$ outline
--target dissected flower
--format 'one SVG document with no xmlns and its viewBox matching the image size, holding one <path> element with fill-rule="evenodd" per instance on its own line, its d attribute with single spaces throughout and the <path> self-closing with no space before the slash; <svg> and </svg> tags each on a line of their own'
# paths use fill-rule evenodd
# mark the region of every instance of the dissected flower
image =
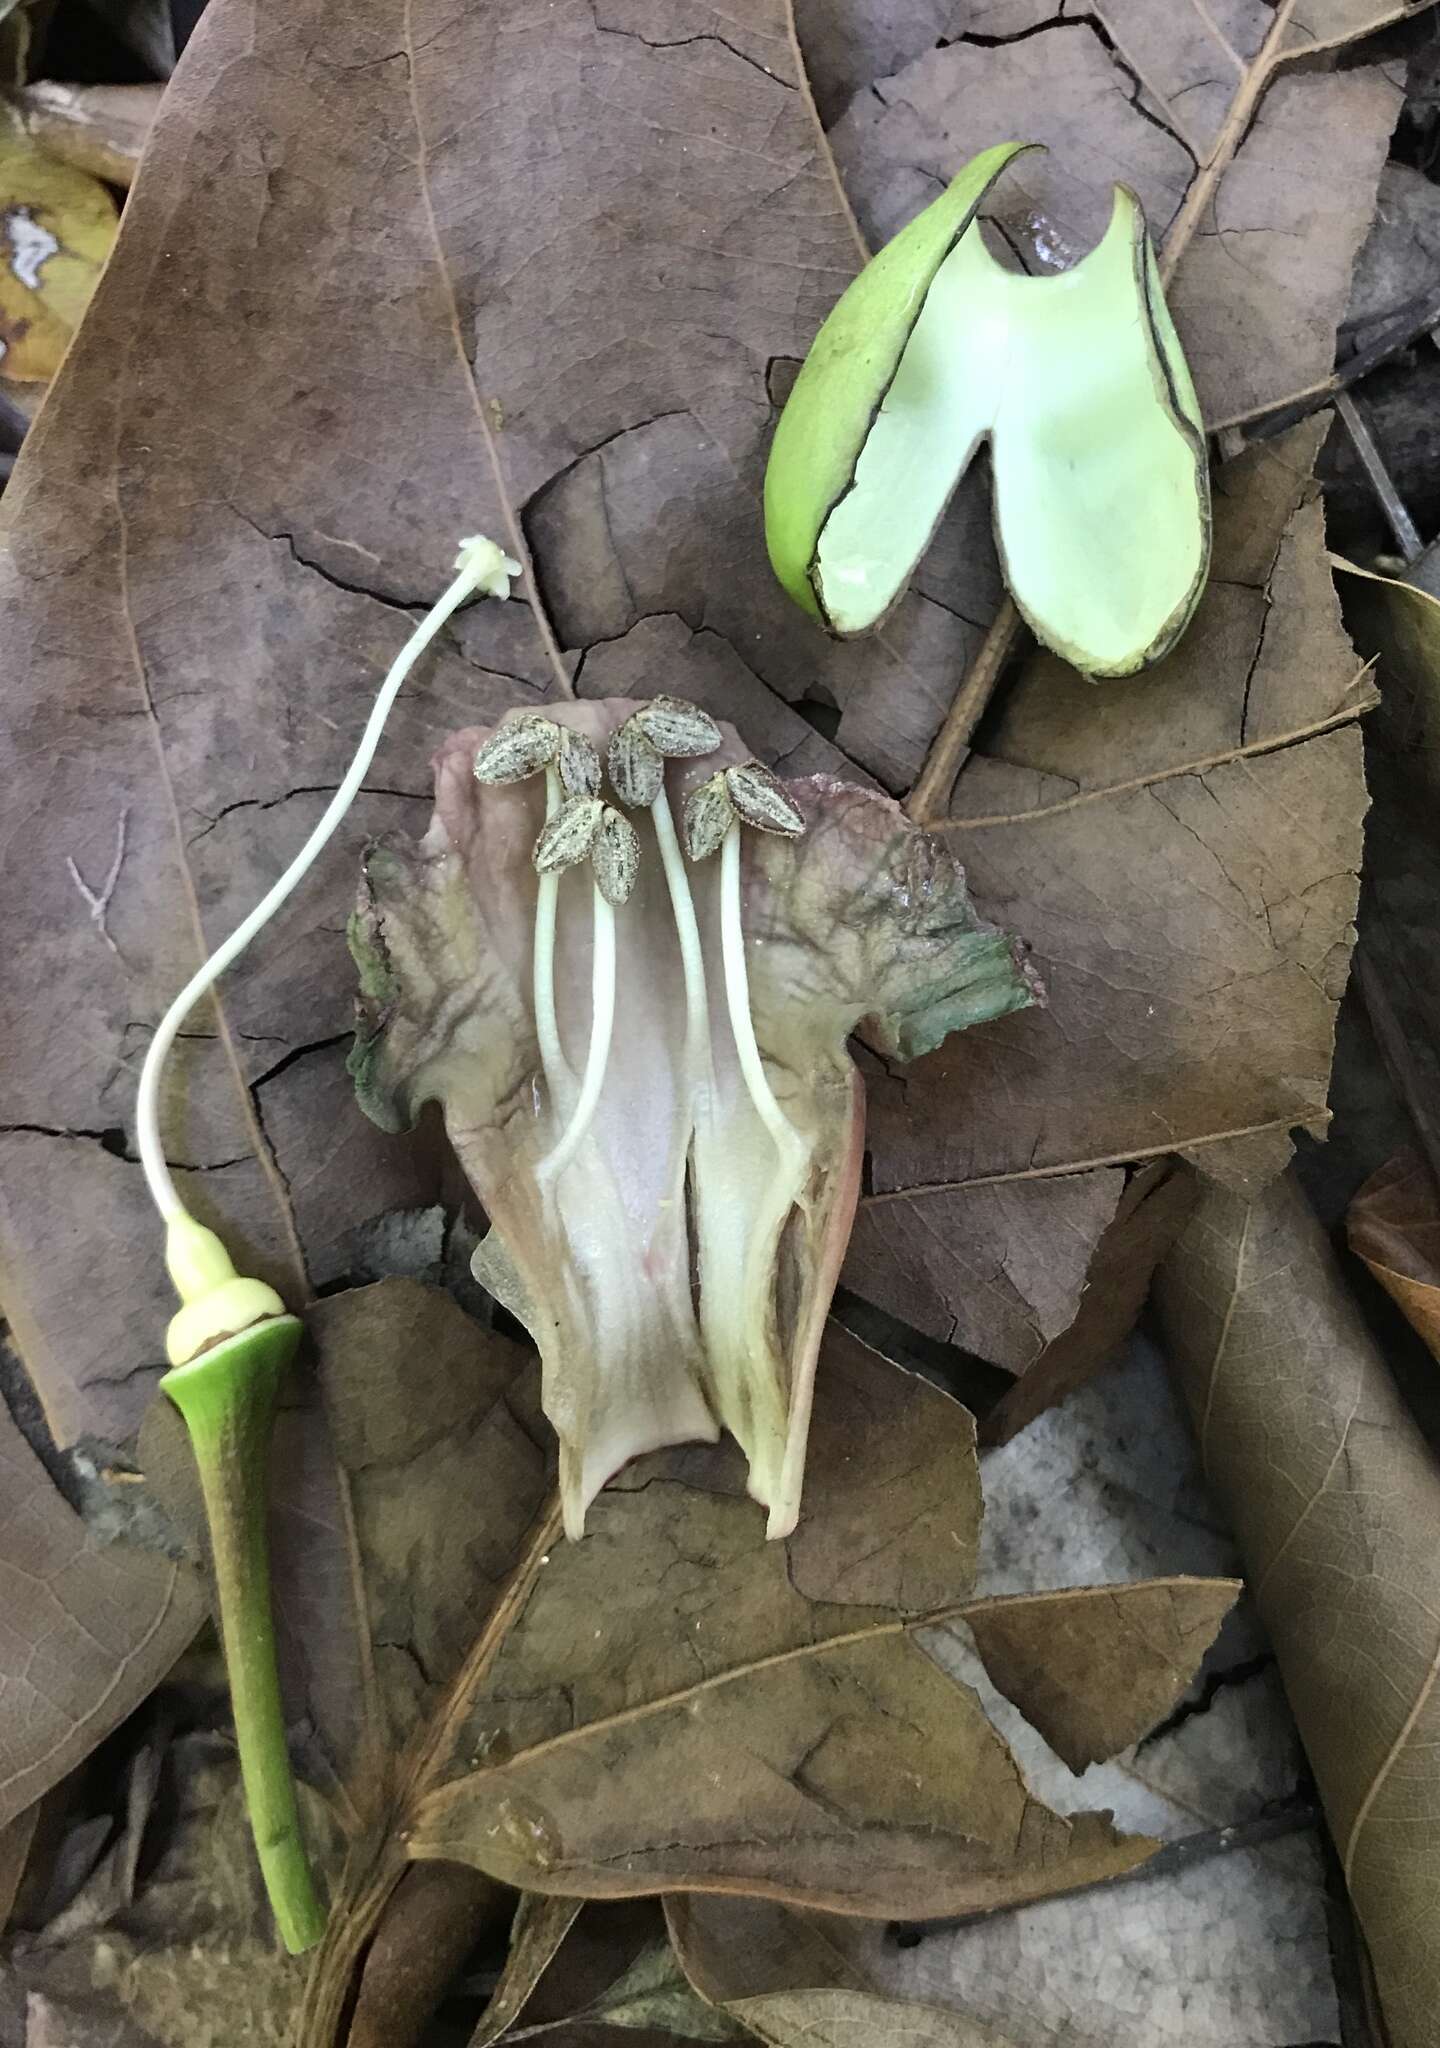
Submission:
<svg viewBox="0 0 1440 2048">
<path fill-rule="evenodd" d="M 436 814 L 422 842 L 390 837 L 369 849 L 352 939 L 363 986 L 353 1069 L 362 1106 L 385 1129 L 405 1129 L 433 1098 L 493 1227 L 475 1258 L 476 1275 L 531 1329 L 543 1358 L 545 1409 L 557 1431 L 567 1528 L 579 1535 L 589 1499 L 631 1456 L 729 1429 L 742 1445 L 773 1536 L 787 1534 L 797 1520 L 815 1357 L 859 1194 L 864 1090 L 845 1043 L 857 1026 L 888 1057 L 911 1058 L 961 1028 L 1036 1002 L 1040 988 L 1013 941 L 975 916 L 958 863 L 884 795 L 823 777 L 784 782 L 753 761 L 736 734 L 691 706 L 662 698 L 649 703 L 577 703 L 451 736 L 436 757 Z M 584 780 L 567 796 L 560 762 L 590 758 L 604 759 L 627 820 Z M 536 856 L 566 834 L 567 865 Z M 682 809 L 690 862 L 674 823 Z"/>
</svg>

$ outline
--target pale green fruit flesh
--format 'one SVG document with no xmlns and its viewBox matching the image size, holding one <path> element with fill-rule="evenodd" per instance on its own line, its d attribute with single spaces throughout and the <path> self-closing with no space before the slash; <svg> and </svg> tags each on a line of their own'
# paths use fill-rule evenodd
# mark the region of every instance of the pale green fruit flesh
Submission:
<svg viewBox="0 0 1440 2048">
<path fill-rule="evenodd" d="M 813 490 L 794 491 L 793 454 L 777 430 L 766 504 L 803 497 L 811 529 L 801 594 L 793 574 L 804 540 L 792 536 L 783 582 L 838 635 L 861 634 L 879 622 L 911 577 L 960 478 L 983 439 L 991 440 L 996 537 L 1012 595 L 1038 638 L 1087 674 L 1127 675 L 1157 659 L 1179 638 L 1203 587 L 1209 544 L 1208 480 L 1199 405 L 1161 291 L 1141 209 L 1133 194 L 1117 187 L 1111 224 L 1099 245 L 1069 272 L 1029 278 L 1005 271 L 990 254 L 974 221 L 976 167 L 986 167 L 985 189 L 1015 152 L 1012 146 L 977 160 L 961 178 L 969 223 L 935 269 L 883 394 L 858 433 L 850 392 L 831 371 L 833 405 L 813 386 L 805 409 L 849 446 L 849 471 L 836 491 L 836 448 L 828 452 L 829 505 L 816 524 Z"/>
</svg>

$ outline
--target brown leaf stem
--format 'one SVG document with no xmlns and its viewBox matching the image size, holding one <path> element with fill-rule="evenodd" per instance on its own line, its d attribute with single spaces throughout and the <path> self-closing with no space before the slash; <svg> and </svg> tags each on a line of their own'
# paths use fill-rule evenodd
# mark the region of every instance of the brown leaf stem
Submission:
<svg viewBox="0 0 1440 2048">
<path fill-rule="evenodd" d="M 963 679 L 904 806 L 908 815 L 921 824 L 931 824 L 946 812 L 956 779 L 970 751 L 969 743 L 1003 671 L 1019 643 L 1024 627 L 1013 599 L 1004 598 L 980 648 Z"/>
</svg>

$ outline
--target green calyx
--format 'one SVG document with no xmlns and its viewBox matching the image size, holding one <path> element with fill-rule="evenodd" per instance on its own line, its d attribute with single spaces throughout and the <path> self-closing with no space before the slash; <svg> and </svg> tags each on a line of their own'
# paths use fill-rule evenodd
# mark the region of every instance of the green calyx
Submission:
<svg viewBox="0 0 1440 2048">
<path fill-rule="evenodd" d="M 313 1883 L 300 1826 L 276 1665 L 266 1537 L 266 1463 L 275 1401 L 283 1373 L 295 1355 L 303 1327 L 296 1317 L 281 1314 L 256 1323 L 163 1375 L 159 1385 L 181 1412 L 191 1439 L 207 1515 L 214 1588 L 229 1681 L 246 1801 L 262 1875 L 281 1936 L 291 1954 L 313 1947 L 325 1930 L 325 1913 Z"/>
<path fill-rule="evenodd" d="M 1166 654 L 1186 626 L 1205 582 L 1210 536 L 1208 473 L 1199 404 L 1165 303 L 1139 200 L 1120 186 L 1103 240 L 1068 272 L 1036 278 L 1006 271 L 986 248 L 975 216 L 992 183 L 1026 145 L 1009 143 L 982 153 L 862 271 L 821 328 L 776 429 L 765 486 L 766 536 L 775 573 L 797 602 L 841 638 L 873 629 L 903 592 L 981 441 L 991 442 L 996 537 L 1011 595 L 1038 639 L 1088 675 L 1132 674 Z"/>
</svg>

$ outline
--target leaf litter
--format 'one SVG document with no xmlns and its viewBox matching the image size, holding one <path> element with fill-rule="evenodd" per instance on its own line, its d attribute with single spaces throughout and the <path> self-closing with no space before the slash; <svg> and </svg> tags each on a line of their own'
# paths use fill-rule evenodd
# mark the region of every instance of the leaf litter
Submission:
<svg viewBox="0 0 1440 2048">
<path fill-rule="evenodd" d="M 741 1893 L 873 1916 L 998 1906 L 1131 1869 L 1155 1844 L 1116 1832 L 1102 1812 L 1061 1813 L 1035 1797 L 972 1693 L 926 1654 L 932 1631 L 951 1618 L 997 1616 L 993 1653 L 1016 1695 L 1031 1696 L 1015 1658 L 1028 1626 L 1012 1604 L 971 1598 L 980 1505 L 973 1422 L 963 1407 L 834 1331 L 819 1384 L 804 1518 L 787 1544 L 768 1543 L 734 1454 L 704 1446 L 661 1453 L 633 1467 L 598 1498 L 585 1543 L 559 1542 L 531 1366 L 441 1294 L 396 1280 L 316 1305 L 317 1396 L 283 1414 L 274 1517 L 286 1676 L 312 1791 L 305 1810 L 332 1884 L 332 1920 L 297 2021 L 301 2041 L 330 2040 L 355 1968 L 412 1858 L 465 1863 L 522 1891 L 602 1899 L 682 1888 Z M 1172 1617 L 1200 1602 L 1188 1639 L 1153 1637 L 1165 1674 L 1138 1709 L 1129 1672 L 1109 1664 L 1073 1674 L 1040 1710 L 1079 1747 L 1130 1738 L 1134 1715 L 1169 1711 L 1235 1595 L 1233 1581 L 1197 1579 L 1122 1589 L 1122 1611 L 1151 1597 Z M 162 1403 L 147 1424 L 146 1463 L 181 1526 L 194 1517 L 193 1488 L 177 1423 Z M 485 1502 L 485 1513 L 457 1526 L 455 1498 Z M 496 1596 L 507 1629 L 474 1627 Z M 334 1519 L 304 1511 L 328 1494 L 344 1508 Z M 43 1957 L 18 1963 L 44 1989 Z M 336 1462 L 320 1487 L 327 1439 Z"/>
<path fill-rule="evenodd" d="M 170 96 L 115 259 L 42 425 L 6 503 L 0 593 L 18 657 L 3 743 L 32 848 L 31 882 L 7 901 L 15 987 L 65 987 L 49 1043 L 12 1027 L 0 1216 L 16 1334 L 59 1437 L 138 1421 L 161 1312 L 133 1277 L 153 1267 L 130 1160 L 109 1134 L 160 999 L 307 827 L 365 690 L 462 525 L 524 526 L 547 618 L 462 621 L 397 722 L 387 767 L 351 838 L 419 815 L 432 736 L 515 699 L 679 691 L 720 711 L 763 706 L 765 758 L 826 768 L 844 759 L 793 707 L 814 708 L 852 761 L 897 788 L 909 781 L 1000 600 L 972 502 L 958 503 L 904 613 L 874 646 L 824 649 L 776 601 L 754 546 L 754 495 L 771 421 L 770 366 L 796 358 L 856 263 L 856 234 L 804 101 L 783 15 L 767 6 L 668 46 L 644 4 L 554 9 L 542 45 L 497 15 L 437 25 L 406 17 L 400 65 L 392 26 L 262 22 L 263 63 L 238 73 L 239 13 L 221 0 Z M 1322 1120 L 1335 1007 L 1349 949 L 1362 796 L 1353 721 L 1372 699 L 1338 627 L 1309 479 L 1318 428 L 1219 472 L 1230 559 L 1180 656 L 1147 683 L 1092 692 L 1030 659 L 961 777 L 951 835 L 987 915 L 1027 930 L 1064 1005 L 1040 1042 L 987 1026 L 959 1062 L 901 1081 L 871 1067 L 873 1200 L 948 1203 L 943 1236 L 959 1244 L 1013 1188 L 1033 1197 L 1032 1243 L 1084 1186 L 1065 1282 L 1007 1271 L 964 1341 L 1029 1376 L 1080 1326 L 1093 1254 L 1122 1221 L 1134 1165 L 1189 1151 L 1248 1183 L 1282 1164 L 1290 1125 Z M 1237 81 L 1224 102 L 1198 78 L 1191 37 L 1146 44 L 1150 17 L 1115 0 L 1083 61 L 1111 64 L 1091 191 L 1120 174 L 1141 125 L 1154 183 L 1198 237 L 1174 290 L 1188 349 L 1243 413 L 1295 394 L 1321 374 L 1399 94 L 1383 68 L 1293 69 L 1302 42 L 1344 45 L 1395 14 L 1347 5 L 1223 10 Z M 391 1810 L 443 1753 L 412 1735 L 472 1642 L 475 1611 L 414 1614 L 410 1467 L 424 1465 L 441 1520 L 455 1480 L 437 1443 L 378 1457 L 346 1438 L 347 1399 L 330 1396 L 340 1480 L 313 1413 L 287 1417 L 281 1450 L 281 1603 L 312 1767 L 351 1834 L 342 1877 L 364 1923 L 397 1873 Z M 193 1043 L 170 1138 L 199 1211 L 236 1228 L 277 1275 L 333 1275 L 337 1246 L 389 1208 L 432 1200 L 443 1185 L 433 1154 L 335 1138 L 343 1006 L 337 923 L 353 864 L 342 849 L 325 892 L 297 908 Z M 519 109 L 542 69 L 577 145 L 562 161 L 526 164 L 524 226 L 498 206 L 479 220 L 457 197 L 512 173 L 524 136 L 466 117 L 472 79 Z M 462 1771 L 426 1793 L 429 1834 L 529 1883 L 557 1881 L 484 1786 Z M 520 1395 L 459 1425 L 521 1453 L 480 1578 L 493 1598 L 545 1493 L 543 1435 Z M 404 366 L 378 411 L 352 345 L 393 251 L 372 224 L 400 218 L 432 271 L 435 303 L 400 299 L 384 344 Z M 567 1728 L 564 1683 L 522 1631 L 481 1646 L 541 1691 L 512 1712 L 556 1755 L 510 1768 L 561 1799 L 564 1756 L 597 1739 Z M 900 1540 L 810 1604 L 888 1607 L 905 1677 L 927 1693 Z M 654 1844 L 625 1834 L 639 1801 L 564 1846 L 586 1885 L 674 1882 Z M 1020 0 L 989 33 L 1028 36 L 1011 48 L 951 43 L 942 72 L 1035 63 L 1039 79 L 1082 38 L 1037 26 Z M 257 130 L 277 138 L 294 185 L 270 194 L 263 238 L 213 167 Z M 1296 223 L 1284 208 L 1325 184 L 1302 170 L 1329 118 L 1356 152 L 1337 204 Z M 381 1613 L 332 1657 L 340 1597 L 371 1519 Z M 65 876 L 102 874 L 128 814 L 134 865 L 107 908 L 112 959 Z M 106 1262 L 82 1321 L 74 1253 L 57 1231 L 83 1193 Z M 843 166 L 863 218 L 891 152 L 916 155 L 877 127 Z M 1028 1800 L 1029 1824 L 1101 1864 L 1124 1850 Z M 306 2020 L 332 2013 L 358 1949 L 352 1914 Z M 259 353 L 240 340 L 260 275 L 288 316 Z M 938 1322 L 968 1290 L 941 1245 L 922 1262 Z M 319 208 L 345 261 L 319 279 L 299 265 Z M 207 250 L 201 290 L 167 273 L 161 243 L 175 235 Z M 706 1473 L 700 1508 L 712 1533 L 747 1508 Z M 1124 1264 L 1135 1305 L 1177 1214 Z M 292 1569 L 316 1499 L 332 1562 Z M 782 1672 L 841 1654 L 822 1631 L 780 1651 Z M 681 243 L 693 267 L 682 286 L 655 288 L 656 260 Z M 426 1522 L 437 1585 L 463 1537 Z M 782 1816 L 765 1852 L 776 1888 L 792 1885 Z M 655 1497 L 687 1488 L 698 1453 L 673 1453 Z M 378 1348 L 421 1363 L 384 1310 Z M 605 1500 L 606 1514 L 648 1509 L 634 1480 Z M 909 61 L 900 47 L 856 75 L 856 90 Z M 100 491 L 63 494 L 107 450 Z M 638 304 L 650 320 L 643 358 L 625 348 Z M 138 359 L 127 344 L 143 309 L 156 346 Z M 1137 102 L 1171 115 L 1185 129 L 1167 141 Z M 186 687 L 220 655 L 222 693 Z M 399 131 L 416 138 L 408 160 L 372 144 Z M 990 1825 L 1017 1808 L 1002 1770 Z M 1060 191 L 1071 137 L 1050 137 Z M 964 1740 L 1003 1755 L 972 1714 Z M 1135 873 L 1159 880 L 1137 920 Z M 385 480 L 409 479 L 403 522 Z M 1087 1371 L 1123 1331 L 1090 1341 Z"/>
</svg>

